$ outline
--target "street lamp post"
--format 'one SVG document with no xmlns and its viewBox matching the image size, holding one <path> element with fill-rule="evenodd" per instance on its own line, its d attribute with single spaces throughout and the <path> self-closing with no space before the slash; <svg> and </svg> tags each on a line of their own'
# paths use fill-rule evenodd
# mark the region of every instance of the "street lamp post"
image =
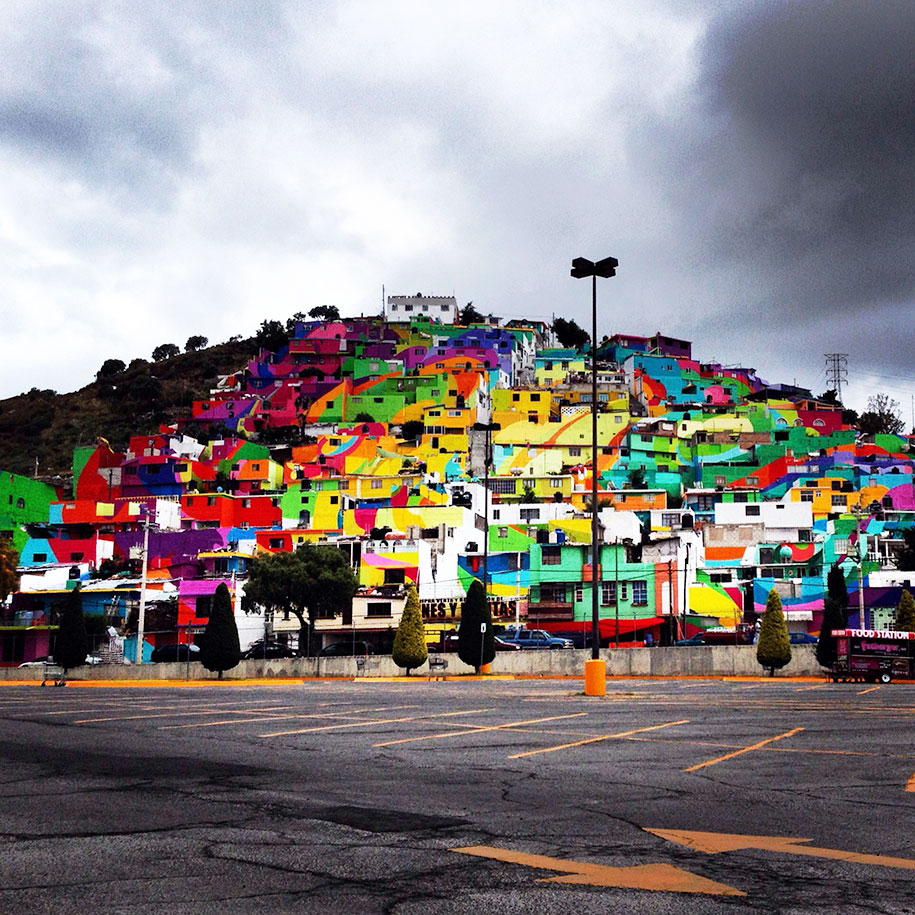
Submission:
<svg viewBox="0 0 915 915">
<path fill-rule="evenodd" d="M 597 276 L 608 278 L 615 276 L 618 259 L 610 257 L 595 262 L 579 257 L 572 260 L 571 276 L 575 278 L 592 277 L 591 379 L 592 397 L 591 409 L 592 427 L 592 494 L 591 514 L 592 528 L 592 552 L 591 556 L 592 576 L 592 660 L 599 659 L 600 644 L 599 629 L 598 571 L 599 567 L 598 510 L 597 498 L 598 488 L 597 455 L 597 282 Z"/>
<path fill-rule="evenodd" d="M 573 278 L 592 277 L 591 377 L 592 461 L 591 517 L 592 537 L 591 563 L 592 573 L 592 643 L 591 660 L 585 663 L 585 694 L 590 695 L 604 695 L 606 691 L 605 682 L 606 668 L 600 661 L 599 608 L 598 590 L 600 586 L 599 575 L 597 433 L 597 276 L 608 278 L 615 276 L 618 260 L 610 256 L 596 262 L 580 257 L 573 259 L 570 273 Z"/>
</svg>

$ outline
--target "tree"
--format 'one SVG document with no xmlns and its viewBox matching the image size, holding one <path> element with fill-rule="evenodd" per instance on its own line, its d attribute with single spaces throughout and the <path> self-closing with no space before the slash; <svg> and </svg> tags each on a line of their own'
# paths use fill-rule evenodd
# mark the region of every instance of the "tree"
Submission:
<svg viewBox="0 0 915 915">
<path fill-rule="evenodd" d="M 112 377 L 121 373 L 126 369 L 126 365 L 122 360 L 116 359 L 106 359 L 96 374 L 96 381 L 101 381 Z"/>
<path fill-rule="evenodd" d="M 478 310 L 474 308 L 472 302 L 468 302 L 464 308 L 460 310 L 458 321 L 459 325 L 467 325 L 475 323 L 479 323 L 484 321 L 484 316 Z"/>
<path fill-rule="evenodd" d="M 289 334 L 285 329 L 281 322 L 273 320 L 264 320 L 254 338 L 255 343 L 258 347 L 275 352 L 288 344 L 289 338 Z"/>
<path fill-rule="evenodd" d="M 311 318 L 318 318 L 329 322 L 339 320 L 340 316 L 338 307 L 331 305 L 321 305 L 310 309 L 308 313 Z"/>
<path fill-rule="evenodd" d="M 872 395 L 868 400 L 868 409 L 859 417 L 858 424 L 859 431 L 866 434 L 901 434 L 904 429 L 904 423 L 899 413 L 899 403 L 885 394 Z"/>
<path fill-rule="evenodd" d="M 841 616 L 839 624 L 836 628 L 844 628 L 847 624 L 848 595 L 846 579 L 844 573 L 838 564 L 834 564 L 831 568 L 827 576 L 827 595 L 835 600 L 838 606 Z"/>
<path fill-rule="evenodd" d="M 206 347 L 208 343 L 208 338 L 201 335 L 192 335 L 187 340 L 185 346 L 185 352 L 194 352 L 202 349 Z"/>
<path fill-rule="evenodd" d="M 177 345 L 170 343 L 158 345 L 152 352 L 152 358 L 154 362 L 164 361 L 180 354 L 180 349 Z"/>
<path fill-rule="evenodd" d="M 10 540 L 0 538 L 0 604 L 4 603 L 9 595 L 17 589 L 18 585 L 17 569 L 19 561 L 19 554 Z"/>
<path fill-rule="evenodd" d="M 757 661 L 763 667 L 769 670 L 770 676 L 774 676 L 774 672 L 787 664 L 791 659 L 791 650 L 787 627 L 782 607 L 782 602 L 777 592 L 773 587 L 767 598 L 766 609 L 762 619 L 757 647 Z"/>
<path fill-rule="evenodd" d="M 581 349 L 590 339 L 590 335 L 573 320 L 569 320 L 559 317 L 554 320 L 552 325 L 552 329 L 562 347 L 568 348 Z"/>
<path fill-rule="evenodd" d="M 903 589 L 901 595 L 897 608 L 896 614 L 895 629 L 899 631 L 915 632 L 915 599 L 907 589 Z"/>
<path fill-rule="evenodd" d="M 215 592 L 212 607 L 205 631 L 200 653 L 200 661 L 208 671 L 217 671 L 220 680 L 224 671 L 233 668 L 239 663 L 241 654 L 237 625 L 233 613 L 231 597 L 225 583 L 220 583 Z"/>
<path fill-rule="evenodd" d="M 828 389 L 816 398 L 820 402 L 837 407 L 842 407 L 842 403 L 838 398 L 838 393 L 836 389 Z"/>
<path fill-rule="evenodd" d="M 88 639 L 83 614 L 80 590 L 76 588 L 68 593 L 59 617 L 59 627 L 56 637 L 53 655 L 56 663 L 63 668 L 65 672 L 84 663 L 88 654 Z"/>
<path fill-rule="evenodd" d="M 402 436 L 404 440 L 411 440 L 416 441 L 422 436 L 424 429 L 424 422 L 421 420 L 409 420 L 402 425 Z"/>
<path fill-rule="evenodd" d="M 627 482 L 630 488 L 635 489 L 644 489 L 647 484 L 644 467 L 635 466 L 630 468 L 627 474 Z"/>
<path fill-rule="evenodd" d="M 315 618 L 334 615 L 351 610 L 356 581 L 345 554 L 335 547 L 305 544 L 294 553 L 281 552 L 252 562 L 248 573 L 249 577 L 245 589 L 245 603 L 261 605 L 269 613 L 292 613 L 299 622 L 299 654 L 309 653 Z"/>
<path fill-rule="evenodd" d="M 831 669 L 836 661 L 836 640 L 832 633 L 834 629 L 845 629 L 846 615 L 837 598 L 827 595 L 824 601 L 824 612 L 820 632 L 815 651 L 818 663 L 824 668 Z"/>
<path fill-rule="evenodd" d="M 307 316 L 302 312 L 296 312 L 286 321 L 285 326 L 287 334 L 291 337 L 295 332 L 296 325 L 301 322 L 305 321 Z"/>
<path fill-rule="evenodd" d="M 419 600 L 415 586 L 411 585 L 408 590 L 405 606 L 393 643 L 392 656 L 395 664 L 406 669 L 408 677 L 412 669 L 421 666 L 427 659 L 427 647 Z"/>
<path fill-rule="evenodd" d="M 910 528 L 902 531 L 903 546 L 900 552 L 897 554 L 896 561 L 897 568 L 901 571 L 915 571 L 915 528 Z"/>
<path fill-rule="evenodd" d="M 495 656 L 495 644 L 489 605 L 482 585 L 478 580 L 474 580 L 468 589 L 467 595 L 463 604 L 461 622 L 458 631 L 458 654 L 462 661 L 471 666 L 479 673 L 482 665 L 491 663 Z"/>
</svg>

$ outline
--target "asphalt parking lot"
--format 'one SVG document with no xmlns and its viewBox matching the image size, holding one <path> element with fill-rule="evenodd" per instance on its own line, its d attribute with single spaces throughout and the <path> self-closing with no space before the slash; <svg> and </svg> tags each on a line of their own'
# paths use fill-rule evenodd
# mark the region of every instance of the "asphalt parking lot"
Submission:
<svg viewBox="0 0 915 915">
<path fill-rule="evenodd" d="M 167 911 L 174 912 L 633 912 L 915 912 L 911 886 L 915 875 L 915 685 L 694 679 L 609 681 L 607 697 L 585 697 L 575 680 L 528 680 L 379 682 L 372 680 L 249 685 L 90 687 L 5 686 L 0 691 L 3 740 L 0 744 L 0 909 L 4 912 Z"/>
</svg>

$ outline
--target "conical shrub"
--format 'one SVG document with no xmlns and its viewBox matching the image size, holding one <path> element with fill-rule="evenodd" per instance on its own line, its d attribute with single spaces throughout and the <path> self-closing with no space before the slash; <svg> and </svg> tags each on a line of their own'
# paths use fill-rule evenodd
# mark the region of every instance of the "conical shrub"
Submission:
<svg viewBox="0 0 915 915">
<path fill-rule="evenodd" d="M 240 661 L 240 645 L 237 627 L 232 608 L 231 596 L 226 585 L 222 582 L 216 590 L 210 615 L 206 628 L 200 654 L 200 661 L 207 670 L 218 672 L 221 679 L 223 672 L 235 667 Z"/>
<path fill-rule="evenodd" d="M 757 647 L 757 662 L 773 675 L 775 670 L 784 666 L 791 661 L 791 650 L 787 627 L 780 598 L 776 590 L 771 589 L 767 598 L 766 609 L 762 619 Z"/>
<path fill-rule="evenodd" d="M 402 616 L 393 642 L 392 657 L 397 666 L 405 668 L 408 676 L 412 669 L 419 667 L 426 661 L 428 652 L 418 595 L 415 586 L 410 585 Z"/>
<path fill-rule="evenodd" d="M 458 632 L 458 654 L 462 661 L 479 671 L 481 666 L 492 662 L 495 656 L 495 643 L 490 610 L 482 584 L 475 580 L 469 587 L 463 606 L 461 621 Z"/>
<path fill-rule="evenodd" d="M 897 606 L 895 628 L 900 631 L 906 631 L 911 632 L 915 631 L 915 599 L 908 590 L 903 589 L 901 595 L 900 600 Z"/>
</svg>

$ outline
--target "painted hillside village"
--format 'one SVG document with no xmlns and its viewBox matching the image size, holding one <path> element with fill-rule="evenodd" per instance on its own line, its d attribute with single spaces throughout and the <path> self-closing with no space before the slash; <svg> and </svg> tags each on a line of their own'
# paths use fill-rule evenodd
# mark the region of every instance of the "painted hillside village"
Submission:
<svg viewBox="0 0 915 915">
<path fill-rule="evenodd" d="M 116 450 L 104 437 L 74 451 L 72 486 L 64 489 L 21 475 L 0 471 L 0 531 L 19 553 L 17 587 L 2 606 L 0 660 L 9 666 L 48 654 L 58 605 L 71 589 L 80 587 L 84 613 L 103 617 L 128 658 L 136 657 L 138 607 L 145 606 L 142 658 L 164 644 L 191 642 L 205 628 L 216 588 L 225 583 L 231 595 L 242 648 L 262 639 L 280 640 L 304 654 L 353 637 L 380 652 L 389 651 L 410 584 L 416 587 L 429 644 L 456 628 L 470 583 L 483 582 L 496 624 L 525 624 L 588 645 L 592 615 L 591 507 L 592 469 L 596 463 L 599 517 L 599 634 L 602 645 L 667 645 L 704 630 L 743 632 L 757 623 L 772 588 L 780 595 L 789 631 L 819 633 L 828 572 L 838 565 L 847 581 L 849 626 L 891 628 L 901 592 L 915 577 L 899 560 L 915 517 L 911 436 L 864 432 L 848 423 L 840 403 L 791 385 L 767 383 L 752 369 L 699 363 L 686 339 L 616 333 L 601 340 L 596 352 L 598 377 L 597 454 L 592 456 L 591 346 L 562 347 L 546 322 L 485 318 L 462 324 L 454 296 L 388 296 L 383 316 L 299 321 L 276 351 L 263 350 L 216 386 L 185 418 Z M 307 646 L 299 644 L 299 622 L 245 600 L 246 573 L 252 561 L 310 543 L 342 550 L 359 583 L 352 607 L 317 613 Z"/>
</svg>

